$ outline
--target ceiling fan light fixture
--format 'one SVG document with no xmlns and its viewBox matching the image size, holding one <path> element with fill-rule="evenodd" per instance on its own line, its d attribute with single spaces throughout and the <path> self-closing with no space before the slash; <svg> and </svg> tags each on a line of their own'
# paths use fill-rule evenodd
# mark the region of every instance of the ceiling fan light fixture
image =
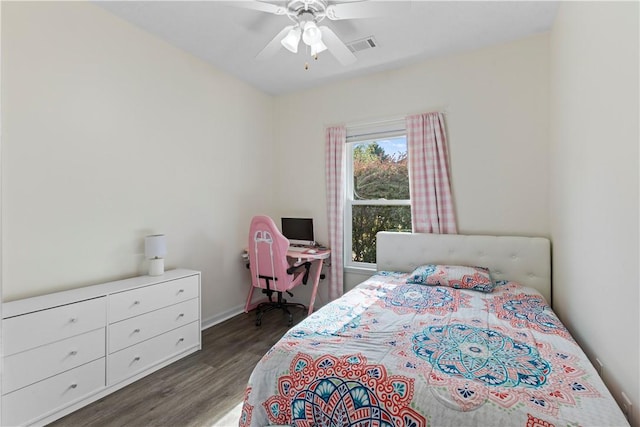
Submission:
<svg viewBox="0 0 640 427">
<path fill-rule="evenodd" d="M 317 43 L 322 41 L 321 40 L 322 35 L 318 27 L 315 22 L 311 21 L 307 21 L 304 25 L 304 31 L 302 35 L 302 38 L 305 44 L 312 46 Z"/>
<path fill-rule="evenodd" d="M 311 47 L 311 56 L 315 56 L 320 53 L 326 50 L 327 50 L 327 46 L 321 41 L 323 40 L 319 40 L 318 42 L 313 44 Z"/>
<path fill-rule="evenodd" d="M 301 30 L 299 26 L 295 26 L 297 27 L 292 28 L 288 33 L 281 41 L 282 46 L 293 53 L 297 53 L 299 43 L 301 35 Z"/>
</svg>

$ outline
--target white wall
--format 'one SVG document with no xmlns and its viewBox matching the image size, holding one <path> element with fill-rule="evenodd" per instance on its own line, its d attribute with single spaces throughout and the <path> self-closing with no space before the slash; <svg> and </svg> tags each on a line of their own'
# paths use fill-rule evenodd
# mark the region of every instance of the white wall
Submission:
<svg viewBox="0 0 640 427">
<path fill-rule="evenodd" d="M 276 184 L 279 214 L 311 215 L 316 218 L 317 240 L 327 242 L 324 170 L 324 130 L 327 125 L 361 122 L 445 109 L 449 141 L 453 191 L 460 233 L 507 234 L 545 236 L 549 235 L 548 180 L 548 105 L 549 99 L 548 76 L 548 35 L 539 35 L 516 42 L 425 62 L 398 70 L 380 73 L 276 98 L 277 118 L 276 137 L 277 155 L 285 166 L 278 169 Z M 346 276 L 345 282 L 349 288 L 361 278 Z"/>
<path fill-rule="evenodd" d="M 88 2 L 3 2 L 2 27 L 2 141 L 3 291 L 4 301 L 146 273 L 142 238 L 149 233 L 166 233 L 168 241 L 167 268 L 184 267 L 203 271 L 203 318 L 216 317 L 243 305 L 247 285 L 246 272 L 239 258 L 252 214 L 269 210 L 271 195 L 271 146 L 273 142 L 273 98 L 136 28 Z"/>
<path fill-rule="evenodd" d="M 640 331 L 639 302 L 639 173 L 639 49 L 638 2 L 562 2 L 550 37 L 551 103 L 551 226 L 553 245 L 553 277 L 555 310 L 593 362 L 597 356 L 604 364 L 604 379 L 618 402 L 622 390 L 632 399 L 634 409 L 632 425 L 639 426 L 639 340 Z"/>
</svg>

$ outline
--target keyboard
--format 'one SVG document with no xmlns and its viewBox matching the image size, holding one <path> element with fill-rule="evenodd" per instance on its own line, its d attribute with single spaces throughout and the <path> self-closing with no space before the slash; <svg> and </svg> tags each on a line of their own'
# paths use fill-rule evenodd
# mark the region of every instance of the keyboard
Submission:
<svg viewBox="0 0 640 427">
<path fill-rule="evenodd" d="M 304 252 L 312 248 L 305 246 L 289 246 L 288 251 L 297 252 Z"/>
</svg>

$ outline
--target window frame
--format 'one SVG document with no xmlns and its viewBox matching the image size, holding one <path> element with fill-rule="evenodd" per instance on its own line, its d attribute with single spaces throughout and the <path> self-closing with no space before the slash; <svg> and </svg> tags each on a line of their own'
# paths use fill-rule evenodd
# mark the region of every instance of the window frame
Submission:
<svg viewBox="0 0 640 427">
<path fill-rule="evenodd" d="M 411 206 L 411 202 L 410 198 L 405 200 L 389 200 L 385 199 L 367 200 L 354 200 L 354 165 L 353 158 L 355 145 L 363 143 L 372 143 L 382 139 L 403 136 L 407 139 L 407 133 L 404 121 L 395 120 L 387 122 L 384 126 L 378 126 L 362 127 L 354 131 L 353 129 L 347 128 L 346 158 L 344 192 L 345 196 L 344 205 L 344 222 L 343 226 L 344 246 L 344 266 L 345 270 L 357 271 L 360 270 L 376 270 L 378 264 L 372 263 L 352 261 L 352 244 L 353 238 L 352 234 L 353 206 Z"/>
</svg>

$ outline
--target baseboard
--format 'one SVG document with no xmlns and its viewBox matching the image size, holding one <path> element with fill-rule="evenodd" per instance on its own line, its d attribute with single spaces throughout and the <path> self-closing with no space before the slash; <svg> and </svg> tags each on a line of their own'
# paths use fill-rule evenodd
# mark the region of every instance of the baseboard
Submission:
<svg viewBox="0 0 640 427">
<path fill-rule="evenodd" d="M 223 312 L 213 316 L 206 319 L 202 319 L 201 326 L 201 331 L 206 329 L 222 322 L 228 319 L 244 312 L 244 304 L 232 308 Z"/>
</svg>

